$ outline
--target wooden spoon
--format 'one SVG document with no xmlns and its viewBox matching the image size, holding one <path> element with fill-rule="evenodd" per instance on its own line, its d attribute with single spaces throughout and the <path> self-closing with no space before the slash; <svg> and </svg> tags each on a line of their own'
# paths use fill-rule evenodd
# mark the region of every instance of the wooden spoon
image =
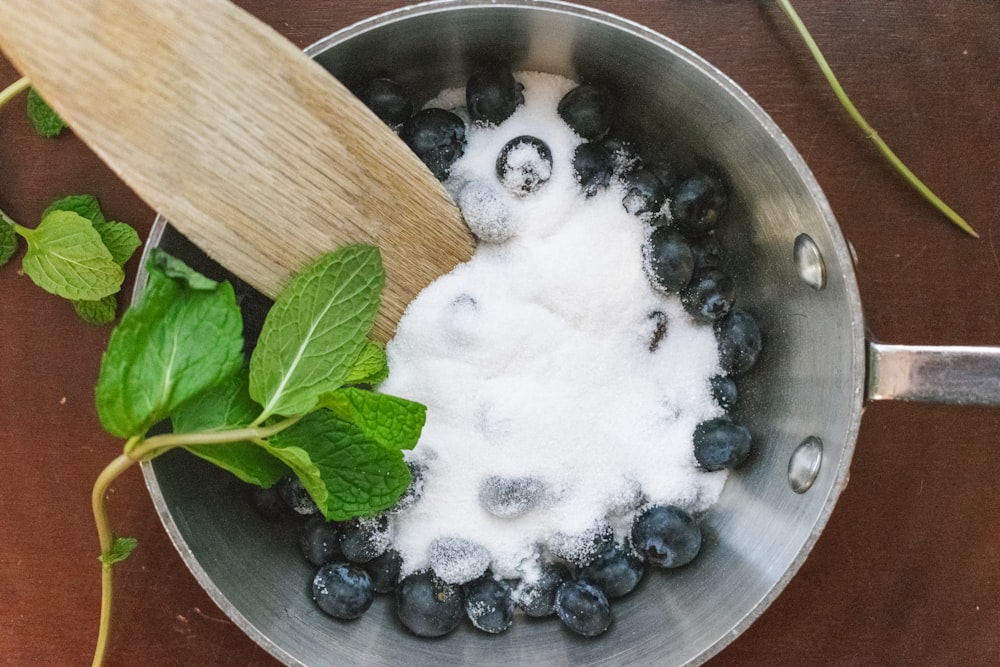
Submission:
<svg viewBox="0 0 1000 667">
<path fill-rule="evenodd" d="M 352 241 L 378 244 L 382 253 L 388 279 L 375 335 L 388 340 L 405 307 L 424 286 L 472 255 L 473 241 L 459 213 L 439 182 L 395 134 L 333 77 L 277 32 L 225 0 L 5 0 L 0 3 L 0 47 L 69 125 L 137 194 L 214 259 L 267 295 L 274 297 L 292 274 L 321 253 Z"/>
</svg>

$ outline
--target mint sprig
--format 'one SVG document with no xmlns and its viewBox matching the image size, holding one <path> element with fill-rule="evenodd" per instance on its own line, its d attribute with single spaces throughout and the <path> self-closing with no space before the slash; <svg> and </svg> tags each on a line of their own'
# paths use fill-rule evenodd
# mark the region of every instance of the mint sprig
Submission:
<svg viewBox="0 0 1000 667">
<path fill-rule="evenodd" d="M 18 236 L 26 242 L 27 249 L 22 260 L 22 270 L 39 288 L 72 301 L 77 312 L 87 322 L 98 325 L 113 321 L 117 313 L 117 295 L 124 281 L 124 266 L 141 244 L 138 234 L 130 225 L 106 219 L 96 198 L 91 195 L 72 195 L 55 201 L 46 208 L 38 225 L 32 229 L 18 224 L 0 211 L 0 266 L 8 262 L 18 248 Z"/>
<path fill-rule="evenodd" d="M 267 316 L 247 368 L 243 366 L 242 320 L 231 285 L 203 276 L 157 248 L 150 255 L 147 289 L 114 330 L 102 361 L 96 392 L 97 412 L 106 430 L 126 440 L 122 453 L 97 477 L 92 498 L 101 546 L 105 592 L 110 591 L 111 566 L 127 557 L 136 544 L 114 536 L 104 500 L 110 483 L 131 466 L 175 448 L 184 448 L 247 482 L 268 488 L 290 472 L 297 475 L 325 517 L 333 521 L 374 514 L 395 503 L 412 481 L 402 452 L 415 446 L 426 418 L 424 405 L 362 389 L 355 385 L 375 385 L 389 373 L 383 347 L 367 338 L 379 306 L 385 276 L 377 248 L 353 244 L 319 258 L 291 281 Z M 104 601 L 94 665 L 102 662 L 107 640 L 110 599 Z M 169 418 L 173 432 L 149 436 L 150 428 Z M 87 216 L 88 201 L 77 201 L 70 215 Z"/>
<path fill-rule="evenodd" d="M 80 317 L 89 323 L 99 325 L 110 323 L 117 315 L 117 295 L 124 279 L 123 266 L 141 244 L 138 235 L 128 224 L 106 220 L 95 197 L 88 195 L 73 195 L 54 202 L 43 213 L 39 225 L 34 229 L 21 226 L 0 210 L 0 266 L 7 264 L 17 251 L 19 235 L 27 242 L 28 248 L 22 263 L 23 272 L 45 290 L 69 299 Z M 26 109 L 28 117 L 37 134 L 44 137 L 57 137 L 66 127 L 65 122 L 30 85 L 28 78 L 21 78 L 0 91 L 0 108 L 26 90 Z"/>
</svg>

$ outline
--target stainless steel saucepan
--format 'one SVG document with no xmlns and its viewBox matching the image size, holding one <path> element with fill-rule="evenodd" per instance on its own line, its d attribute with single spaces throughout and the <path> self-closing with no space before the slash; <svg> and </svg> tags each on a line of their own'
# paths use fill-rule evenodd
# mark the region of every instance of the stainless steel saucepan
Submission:
<svg viewBox="0 0 1000 667">
<path fill-rule="evenodd" d="M 845 483 L 865 401 L 888 399 L 1000 404 L 1000 348 L 940 348 L 885 345 L 867 339 L 850 250 L 824 196 L 800 155 L 765 112 L 723 73 L 677 43 L 640 26 L 605 13 L 558 2 L 448 0 L 422 4 L 374 17 L 313 44 L 307 52 L 352 89 L 377 76 L 390 75 L 426 100 L 442 88 L 463 85 L 471 67 L 482 61 L 506 60 L 516 69 L 549 72 L 611 86 L 616 98 L 642 101 L 621 106 L 622 120 L 632 138 L 668 137 L 682 163 L 708 159 L 726 171 L 733 194 L 728 222 L 720 232 L 726 263 L 737 280 L 739 302 L 759 317 L 767 342 L 758 366 L 741 383 L 740 416 L 751 428 L 757 445 L 750 462 L 731 475 L 720 501 L 704 518 L 705 548 L 693 565 L 646 580 L 641 591 L 616 603 L 613 628 L 599 640 L 576 639 L 555 622 L 524 622 L 499 639 L 464 628 L 438 641 L 417 640 L 398 625 L 389 599 L 380 600 L 359 622 L 334 623 L 316 609 L 306 592 L 311 571 L 298 554 L 292 527 L 269 524 L 255 516 L 235 480 L 179 451 L 145 465 L 146 481 L 165 526 L 185 561 L 219 606 L 262 647 L 289 665 L 595 664 L 675 665 L 703 662 L 720 650 L 759 616 L 799 568 L 824 526 Z M 151 241 L 205 269 L 207 259 L 159 219 Z"/>
</svg>

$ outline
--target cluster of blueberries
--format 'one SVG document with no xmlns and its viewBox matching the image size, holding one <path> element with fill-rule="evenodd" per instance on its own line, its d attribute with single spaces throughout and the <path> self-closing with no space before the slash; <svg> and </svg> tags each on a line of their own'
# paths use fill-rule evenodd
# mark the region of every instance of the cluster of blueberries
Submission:
<svg viewBox="0 0 1000 667">
<path fill-rule="evenodd" d="M 711 378 L 712 394 L 719 405 L 729 412 L 738 398 L 736 379 L 755 365 L 762 347 L 762 335 L 754 316 L 735 305 L 735 280 L 723 269 L 719 243 L 714 231 L 727 212 L 729 197 L 725 181 L 711 166 L 684 176 L 666 151 L 648 151 L 642 156 L 613 132 L 614 97 L 601 85 L 582 84 L 569 91 L 558 104 L 559 117 L 584 141 L 576 147 L 572 162 L 577 180 L 585 195 L 592 196 L 616 179 L 625 185 L 624 208 L 650 226 L 649 241 L 645 249 L 646 270 L 652 284 L 664 293 L 677 293 L 689 316 L 714 327 L 723 373 Z M 464 152 L 467 122 L 454 111 L 429 107 L 416 112 L 405 88 L 388 79 L 375 79 L 359 95 L 365 104 L 394 129 L 440 180 L 447 179 L 452 165 Z M 476 69 L 466 81 L 466 110 L 471 123 L 493 126 L 506 120 L 524 100 L 522 87 L 508 67 L 493 64 Z M 538 137 L 520 136 L 509 141 L 498 156 L 496 168 L 498 181 L 519 197 L 535 192 L 551 174 L 552 156 L 548 146 Z M 702 468 L 712 471 L 736 467 L 746 460 L 751 450 L 751 435 L 747 427 L 727 415 L 701 423 L 694 434 L 695 455 Z M 655 326 L 649 349 L 653 353 L 668 329 L 665 313 L 650 313 Z"/>
<path fill-rule="evenodd" d="M 299 529 L 299 547 L 304 558 L 317 569 L 312 581 L 312 596 L 319 609 L 334 618 L 347 621 L 361 617 L 373 603 L 376 594 L 394 594 L 398 619 L 408 630 L 421 637 L 440 637 L 454 630 L 467 618 L 475 628 L 489 634 L 501 634 L 513 625 L 516 609 L 533 618 L 556 616 L 573 632 L 590 637 L 604 633 L 611 624 L 610 600 L 627 595 L 638 586 L 647 567 L 676 568 L 691 562 L 701 550 L 702 534 L 698 523 L 690 514 L 675 506 L 651 504 L 633 518 L 628 546 L 616 543 L 610 529 L 595 534 L 592 546 L 570 558 L 542 561 L 533 581 L 512 581 L 497 577 L 488 571 L 461 583 L 447 583 L 430 568 L 400 577 L 402 560 L 388 539 L 386 515 L 343 522 L 326 521 L 295 476 L 290 475 L 270 489 L 254 488 L 254 503 L 259 513 L 272 520 L 296 515 L 303 519 Z M 418 492 L 407 494 L 391 512 L 416 502 Z"/>
<path fill-rule="evenodd" d="M 647 567 L 676 568 L 691 562 L 701 550 L 702 536 L 698 521 L 680 507 L 649 505 L 636 512 L 626 544 L 616 543 L 611 531 L 598 531 L 591 547 L 581 555 L 545 561 L 532 581 L 508 581 L 487 572 L 460 583 L 447 583 L 429 569 L 401 576 L 401 556 L 389 543 L 386 515 L 340 523 L 326 521 L 293 475 L 269 490 L 255 490 L 255 505 L 264 516 L 305 515 L 298 538 L 304 559 L 317 568 L 312 584 L 313 599 L 322 611 L 338 619 L 357 619 L 370 607 L 377 593 L 394 594 L 400 623 L 420 637 L 438 637 L 454 630 L 466 617 L 478 630 L 497 634 L 511 628 L 516 610 L 530 617 L 558 616 L 569 630 L 588 637 L 602 634 L 612 622 L 609 601 L 630 593 L 639 584 Z M 761 349 L 761 333 L 752 315 L 735 306 L 734 280 L 723 270 L 715 228 L 726 212 L 729 196 L 723 177 L 708 169 L 682 177 L 668 157 L 639 154 L 611 131 L 615 100 L 604 87 L 584 84 L 569 91 L 559 103 L 558 114 L 583 139 L 572 156 L 575 175 L 584 194 L 590 197 L 616 180 L 624 185 L 623 207 L 651 227 L 644 261 L 652 285 L 665 293 L 677 293 L 691 318 L 714 327 L 723 373 L 710 379 L 715 401 L 728 412 L 737 401 L 736 378 L 754 366 Z M 451 110 L 428 108 L 416 111 L 407 92 L 391 79 L 376 79 L 358 93 L 363 102 L 393 129 L 442 181 L 465 149 L 466 122 L 490 125 L 501 123 L 523 102 L 523 90 L 508 67 L 492 65 L 475 70 L 466 83 L 467 120 Z M 511 140 L 498 155 L 496 170 L 499 183 L 520 197 L 532 194 L 550 177 L 553 158 L 547 145 L 537 137 L 523 136 Z M 710 471 L 736 467 L 748 457 L 752 445 L 749 429 L 727 415 L 698 424 L 694 434 L 695 457 L 702 468 Z M 655 326 L 649 348 L 653 354 L 668 328 L 666 315 L 658 312 L 649 315 Z M 417 482 L 390 513 L 414 503 L 420 492 Z"/>
</svg>

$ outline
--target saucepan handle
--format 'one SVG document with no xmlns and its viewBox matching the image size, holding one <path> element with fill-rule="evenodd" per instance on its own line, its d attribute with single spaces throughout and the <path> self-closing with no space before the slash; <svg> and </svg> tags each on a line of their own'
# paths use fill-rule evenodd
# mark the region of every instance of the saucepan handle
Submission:
<svg viewBox="0 0 1000 667">
<path fill-rule="evenodd" d="M 965 405 L 1000 406 L 1000 347 L 892 345 L 868 341 L 867 400 L 903 400 Z"/>
</svg>

